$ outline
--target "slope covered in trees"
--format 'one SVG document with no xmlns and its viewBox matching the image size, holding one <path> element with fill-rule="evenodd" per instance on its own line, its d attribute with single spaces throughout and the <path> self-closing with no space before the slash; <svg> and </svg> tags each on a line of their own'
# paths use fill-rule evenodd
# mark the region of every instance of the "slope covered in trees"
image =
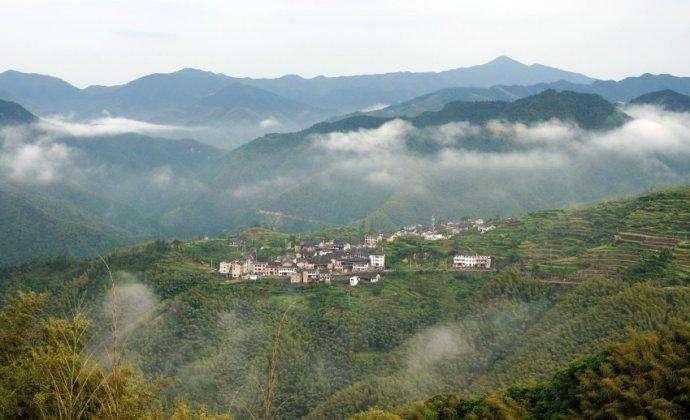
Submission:
<svg viewBox="0 0 690 420">
<path fill-rule="evenodd" d="M 631 104 L 642 105 L 640 104 L 654 105 L 658 106 L 668 111 L 677 112 L 690 112 L 690 96 L 679 93 L 672 90 L 667 89 L 661 91 L 651 92 L 640 96 L 630 101 Z"/>
<path fill-rule="evenodd" d="M 271 415 L 277 418 L 342 418 L 375 407 L 388 410 L 437 394 L 496 395 L 510 385 L 546 381 L 569 363 L 605 351 L 609 345 L 625 340 L 630 329 L 643 333 L 659 330 L 690 314 L 690 254 L 686 235 L 690 224 L 690 188 L 678 188 L 628 200 L 603 203 L 585 208 L 534 213 L 514 220 L 495 220 L 496 229 L 483 235 L 475 233 L 435 242 L 409 238 L 381 245 L 395 271 L 384 274 L 381 283 L 352 288 L 344 284 L 296 286 L 275 279 L 234 284 L 214 273 L 210 266 L 221 259 L 239 258 L 242 250 L 228 246 L 228 238 L 184 242 L 156 242 L 113 252 L 105 258 L 117 285 L 119 341 L 123 362 L 136 373 L 159 384 L 154 390 L 156 403 L 168 414 L 177 409 L 182 395 L 194 411 L 201 403 L 213 412 L 231 413 L 238 417 Z M 75 261 L 57 257 L 0 270 L 0 292 L 5 305 L 19 288 L 47 294 L 45 310 L 50 314 L 71 314 L 77 309 L 92 321 L 91 347 L 111 349 L 110 277 L 103 260 Z M 365 231 L 350 229 L 316 233 L 305 237 L 257 229 L 243 233 L 243 244 L 263 259 L 273 258 L 298 239 L 336 237 L 353 241 Z M 447 270 L 451 255 L 467 251 L 492 254 L 497 271 L 478 276 Z M 645 244 L 633 233 L 675 237 L 674 243 L 661 248 Z M 270 395 L 266 391 L 270 371 L 274 371 Z M 280 333 L 276 356 L 272 356 L 278 329 Z M 573 283 L 565 285 L 550 283 L 555 280 Z"/>
<path fill-rule="evenodd" d="M 646 334 L 632 333 L 629 340 L 612 345 L 597 355 L 574 362 L 554 375 L 550 380 L 527 386 L 514 386 L 502 392 L 486 394 L 478 397 L 463 398 L 456 395 L 438 395 L 423 402 L 406 406 L 387 412 L 375 409 L 353 416 L 355 420 L 378 419 L 415 419 L 419 418 L 450 419 L 473 418 L 559 418 L 564 417 L 591 418 L 686 418 L 690 413 L 690 406 L 687 397 L 690 387 L 690 324 L 682 322 L 674 322 L 671 326 Z"/>
<path fill-rule="evenodd" d="M 69 255 L 81 258 L 90 257 L 133 242 L 142 238 L 138 234 L 108 223 L 100 217 L 80 206 L 44 193 L 39 188 L 28 188 L 9 183 L 0 183 L 0 235 L 3 239 L 0 245 L 0 264 L 16 263 L 42 256 Z M 89 197 L 89 204 L 106 204 Z M 128 216 L 136 214 L 133 210 Z"/>
</svg>

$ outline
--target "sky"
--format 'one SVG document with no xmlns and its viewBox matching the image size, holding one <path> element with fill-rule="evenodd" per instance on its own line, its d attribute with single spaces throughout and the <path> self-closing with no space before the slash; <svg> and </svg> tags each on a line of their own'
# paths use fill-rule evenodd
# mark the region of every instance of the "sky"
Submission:
<svg viewBox="0 0 690 420">
<path fill-rule="evenodd" d="M 435 71 L 480 64 L 503 54 L 528 64 L 536 62 L 605 79 L 619 79 L 648 72 L 690 76 L 690 0 L 516 1 L 483 0 L 479 1 L 354 0 L 342 1 L 314 0 L 268 1 L 94 0 L 0 0 L 1 53 L 0 68 L 54 75 L 78 86 L 119 84 L 147 74 L 191 67 L 237 76 L 274 77 L 296 73 L 305 77 L 378 73 L 398 71 Z"/>
</svg>

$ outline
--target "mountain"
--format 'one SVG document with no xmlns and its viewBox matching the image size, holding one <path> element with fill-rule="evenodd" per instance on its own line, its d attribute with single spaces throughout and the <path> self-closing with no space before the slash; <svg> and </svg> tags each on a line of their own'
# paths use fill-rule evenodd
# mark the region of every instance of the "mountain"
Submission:
<svg viewBox="0 0 690 420">
<path fill-rule="evenodd" d="M 562 80 L 582 84 L 590 83 L 596 80 L 578 73 L 566 71 L 551 67 L 538 64 L 527 65 L 505 56 L 501 56 L 485 64 L 439 72 L 439 76 L 448 81 L 450 85 L 473 87 L 486 87 L 505 84 L 524 85 L 553 82 Z"/>
<path fill-rule="evenodd" d="M 556 416 L 571 402 L 599 396 L 598 385 L 616 383 L 637 410 L 647 410 L 649 399 L 660 406 L 655 413 L 671 413 L 661 399 L 673 393 L 683 405 L 687 375 L 687 323 L 690 319 L 690 247 L 685 237 L 690 219 L 690 188 L 682 187 L 576 208 L 535 212 L 512 219 L 490 219 L 497 228 L 484 234 L 474 231 L 436 242 L 410 237 L 380 244 L 374 250 L 388 256 L 389 268 L 378 283 L 352 287 L 338 277 L 330 284 L 294 284 L 277 278 L 235 282 L 213 271 L 219 261 L 241 258 L 244 250 L 269 260 L 285 253 L 290 244 L 331 239 L 360 243 L 366 231 L 355 229 L 328 230 L 300 236 L 257 228 L 236 235 L 243 248 L 228 247 L 228 237 L 188 241 L 158 241 L 120 249 L 103 256 L 113 277 L 100 257 L 84 261 L 57 258 L 0 268 L 0 328 L 6 332 L 0 366 L 0 389 L 17 389 L 11 401 L 38 401 L 39 386 L 16 387 L 15 383 L 42 383 L 44 371 L 65 358 L 59 334 L 47 335 L 51 345 L 41 346 L 51 325 L 63 332 L 73 331 L 71 314 L 79 310 L 78 321 L 92 320 L 78 342 L 101 344 L 103 350 L 75 351 L 87 360 L 106 356 L 112 346 L 112 319 L 115 314 L 120 338 L 118 348 L 124 365 L 145 376 L 127 401 L 141 394 L 149 399 L 146 408 L 168 418 L 174 410 L 227 413 L 238 418 L 257 416 L 266 412 L 265 381 L 271 381 L 276 390 L 269 404 L 270 418 L 345 418 L 375 407 L 388 411 L 441 394 L 476 395 L 472 402 L 439 396 L 422 408 L 435 411 L 444 401 L 451 410 L 459 406 L 478 409 L 494 403 L 507 412 L 531 400 L 545 402 L 533 407 L 535 416 L 550 410 Z M 493 271 L 479 273 L 448 270 L 453 255 L 469 251 L 492 256 Z M 18 404 L 4 404 L 4 413 L 16 413 Z M 604 399 L 621 394 L 605 387 Z M 31 351 L 39 346 L 44 351 L 38 360 Z M 67 363 L 74 369 L 82 359 L 70 358 Z M 430 412 L 408 418 L 437 418 Z M 122 384 L 134 375 L 123 369 Z M 111 298 L 117 296 L 117 312 L 113 313 Z M 646 393 L 628 392 L 630 384 Z M 146 413 L 129 413 L 129 417 L 147 417 Z M 643 235 L 662 235 L 653 242 Z M 597 411 L 602 405 L 593 403 L 587 407 Z"/>
<path fill-rule="evenodd" d="M 268 132 L 279 130 L 296 130 L 311 124 L 331 114 L 317 108 L 278 95 L 259 88 L 240 83 L 238 79 L 219 74 L 191 69 L 184 69 L 173 73 L 149 75 L 119 86 L 95 86 L 80 90 L 58 79 L 46 76 L 9 71 L 0 74 L 0 92 L 5 92 L 14 100 L 25 105 L 40 115 L 69 115 L 73 121 L 84 121 L 110 116 L 121 117 L 169 126 L 168 132 L 181 132 L 177 137 L 188 136 L 190 131 L 196 136 L 208 143 L 230 148 L 242 142 Z"/>
<path fill-rule="evenodd" d="M 644 132 L 637 135 L 617 130 L 631 118 L 597 95 L 549 90 L 514 101 L 452 102 L 440 110 L 406 118 L 360 115 L 319 123 L 299 132 L 268 134 L 228 153 L 192 140 L 160 138 L 136 134 L 73 136 L 43 123 L 28 138 L 43 139 L 36 144 L 48 154 L 50 144 L 61 145 L 67 152 L 67 162 L 61 162 L 59 179 L 49 182 L 40 193 L 82 208 L 105 224 L 130 232 L 128 237 L 149 238 L 161 236 L 190 237 L 239 229 L 263 222 L 290 231 L 303 231 L 350 224 L 389 229 L 435 217 L 461 217 L 471 215 L 510 215 L 557 205 L 562 206 L 635 193 L 658 185 L 677 185 L 688 181 L 690 174 L 686 150 L 671 153 L 655 147 L 655 138 L 644 154 L 620 153 L 621 141 L 632 151 L 648 140 Z"/>
<path fill-rule="evenodd" d="M 224 151 L 193 140 L 179 140 L 153 137 L 130 133 L 113 135 L 72 136 L 44 121 L 39 125 L 26 126 L 11 135 L 13 140 L 7 143 L 0 132 L 0 183 L 4 187 L 3 215 L 0 224 L 7 247 L 20 243 L 22 247 L 3 249 L 0 255 L 0 262 L 19 262 L 39 256 L 51 256 L 67 252 L 77 257 L 84 257 L 130 243 L 160 236 L 190 236 L 223 229 L 225 225 L 213 214 L 223 214 L 222 200 L 213 201 L 205 210 L 193 203 L 199 198 L 214 197 L 208 186 L 223 158 Z M 202 213 L 198 220 L 183 211 L 189 204 Z"/>
<path fill-rule="evenodd" d="M 628 116 L 617 110 L 615 106 L 597 95 L 593 94 L 585 94 L 568 91 L 559 92 L 549 89 L 540 93 L 510 102 L 503 101 L 483 102 L 471 102 L 457 101 L 448 103 L 439 112 L 427 112 L 412 119 L 416 125 L 426 126 L 431 125 L 439 125 L 457 121 L 468 121 L 472 123 L 486 123 L 492 120 L 502 120 L 529 124 L 554 119 L 575 124 L 585 129 L 609 129 L 618 127 L 628 120 Z"/>
<path fill-rule="evenodd" d="M 302 129 L 320 120 L 382 103 L 387 104 L 407 100 L 438 89 L 457 86 L 489 86 L 499 84 L 525 84 L 566 80 L 576 83 L 587 83 L 593 80 L 583 75 L 536 64 L 526 65 L 506 57 L 501 57 L 481 65 L 438 72 L 406 72 L 353 76 L 303 78 L 291 75 L 273 79 L 240 78 L 189 68 L 170 73 L 151 74 L 118 86 L 95 86 L 79 89 L 55 77 L 11 71 L 0 73 L 0 95 L 23 105 L 38 115 L 69 115 L 78 120 L 93 119 L 108 115 L 176 126 L 197 124 L 206 129 L 196 133 L 208 142 L 230 148 L 238 143 L 272 131 L 292 131 Z"/>
<path fill-rule="evenodd" d="M 31 124 L 38 121 L 38 118 L 20 105 L 16 103 L 7 101 L 0 100 L 0 126 L 11 125 Z"/>
<path fill-rule="evenodd" d="M 253 141 L 229 153 L 222 163 L 212 184 L 214 189 L 234 198 L 234 224 L 239 225 L 262 218 L 258 211 L 272 211 L 286 214 L 283 227 L 300 226 L 295 220 L 311 221 L 301 225 L 313 227 L 313 220 L 329 226 L 360 222 L 382 227 L 391 227 L 427 219 L 432 214 L 447 216 L 486 213 L 508 214 L 543 207 L 556 198 L 572 202 L 587 201 L 645 184 L 652 178 L 639 175 L 623 176 L 627 169 L 607 179 L 605 173 L 618 171 L 614 164 L 607 168 L 600 159 L 590 160 L 582 155 L 583 162 L 569 164 L 561 168 L 541 169 L 551 159 L 571 161 L 549 145 L 520 139 L 510 123 L 531 125 L 556 119 L 587 130 L 606 131 L 623 125 L 629 118 L 610 103 L 595 95 L 550 91 L 512 102 L 453 102 L 436 112 L 427 112 L 415 117 L 398 119 L 361 115 L 319 124 L 298 133 L 268 135 Z M 685 165 L 679 161 L 671 165 L 687 176 Z M 514 159 L 524 159 L 525 169 L 515 166 Z M 571 139 L 564 144 L 575 148 L 579 140 Z M 505 132 L 498 126 L 492 121 L 503 121 Z M 534 158 L 534 169 L 527 169 Z M 483 160 L 489 167 L 481 169 Z M 505 168 L 494 162 L 504 162 Z"/>
<path fill-rule="evenodd" d="M 276 79 L 244 79 L 246 83 L 272 91 L 286 97 L 327 109 L 336 109 L 339 113 L 350 112 L 380 103 L 389 104 L 407 100 L 440 89 L 457 86 L 476 87 L 487 87 L 500 84 L 524 84 L 545 83 L 566 80 L 575 83 L 588 83 L 595 80 L 583 75 L 537 64 L 526 65 L 504 56 L 502 56 L 484 64 L 438 72 L 402 72 L 368 75 L 329 77 L 321 76 L 309 79 L 302 78 L 298 76 L 286 76 Z"/>
<path fill-rule="evenodd" d="M 672 90 L 667 89 L 661 91 L 651 92 L 640 96 L 630 101 L 630 104 L 645 104 L 658 106 L 667 111 L 678 112 L 690 112 L 690 96 L 681 94 Z"/>
<path fill-rule="evenodd" d="M 473 418 L 496 417 L 497 411 L 503 418 L 596 418 L 610 416 L 627 418 L 634 417 L 653 417 L 662 413 L 670 418 L 685 418 L 690 416 L 690 410 L 684 402 L 683 384 L 687 375 L 680 373 L 688 370 L 688 360 L 682 356 L 690 350 L 690 342 L 686 339 L 690 331 L 690 323 L 677 322 L 672 325 L 646 334 L 632 334 L 626 342 L 613 344 L 600 353 L 571 363 L 548 380 L 527 385 L 514 385 L 503 391 L 471 397 L 461 397 L 456 394 L 435 396 L 422 402 L 405 405 L 387 412 L 375 409 L 353 416 L 354 420 L 369 420 L 385 418 L 408 419 L 418 418 L 422 415 L 427 418 L 447 418 L 451 412 L 454 418 Z M 616 384 L 614 392 L 610 384 Z"/>
<path fill-rule="evenodd" d="M 91 257 L 118 247 L 141 240 L 145 237 L 112 225 L 93 213 L 86 210 L 86 205 L 76 205 L 72 202 L 58 198 L 37 188 L 33 188 L 23 185 L 0 182 L 0 232 L 4 239 L 0 245 L 0 264 L 18 263 L 41 256 L 46 257 L 61 255 L 68 255 L 79 258 Z"/>
<path fill-rule="evenodd" d="M 0 73 L 0 91 L 11 96 L 8 98 L 0 98 L 13 100 L 23 105 L 32 111 L 40 114 L 40 111 L 47 108 L 60 110 L 64 105 L 70 103 L 79 97 L 80 90 L 74 86 L 58 78 L 46 75 L 30 73 L 24 73 L 12 70 L 9 70 L 4 72 Z"/>
<path fill-rule="evenodd" d="M 541 83 L 530 85 L 499 85 L 486 88 L 479 88 L 457 87 L 443 89 L 374 111 L 367 112 L 368 115 L 393 117 L 398 116 L 414 117 L 426 111 L 438 111 L 446 104 L 453 101 L 510 101 L 539 93 L 546 90 L 569 91 L 599 95 L 608 101 L 617 102 L 627 102 L 640 95 L 661 90 L 673 90 L 687 95 L 690 94 L 690 78 L 667 75 L 656 75 L 646 74 L 638 77 L 631 77 L 618 81 L 597 81 L 587 84 L 574 83 L 563 80 L 549 83 Z"/>
</svg>

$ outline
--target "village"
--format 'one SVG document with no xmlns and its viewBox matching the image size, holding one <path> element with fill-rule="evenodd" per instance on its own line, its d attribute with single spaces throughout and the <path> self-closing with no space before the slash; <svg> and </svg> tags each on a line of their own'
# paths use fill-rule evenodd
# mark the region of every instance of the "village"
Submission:
<svg viewBox="0 0 690 420">
<path fill-rule="evenodd" d="M 316 242 L 305 241 L 291 245 L 285 253 L 270 261 L 259 261 L 250 253 L 246 253 L 242 259 L 220 262 L 217 270 L 219 274 L 236 280 L 257 280 L 261 278 L 276 278 L 289 279 L 291 283 L 300 284 L 320 283 L 329 284 L 335 281 L 346 282 L 351 286 L 356 286 L 361 283 L 376 283 L 381 280 L 381 274 L 389 270 L 386 255 L 380 251 L 383 242 L 392 242 L 399 238 L 417 236 L 429 241 L 436 241 L 449 238 L 454 235 L 476 232 L 483 234 L 495 229 L 495 225 L 487 225 L 483 219 L 459 222 L 445 221 L 438 224 L 432 219 L 431 226 L 411 225 L 388 234 L 364 235 L 361 245 L 333 240 L 323 240 Z M 453 256 L 452 263 L 453 270 L 476 271 L 486 271 L 492 268 L 491 255 L 459 254 Z M 229 245 L 233 247 L 242 246 L 238 240 L 231 240 Z"/>
</svg>

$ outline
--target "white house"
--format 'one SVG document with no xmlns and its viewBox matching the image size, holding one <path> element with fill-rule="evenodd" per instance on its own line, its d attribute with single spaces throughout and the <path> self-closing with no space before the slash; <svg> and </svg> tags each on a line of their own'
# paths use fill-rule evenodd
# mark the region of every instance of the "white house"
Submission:
<svg viewBox="0 0 690 420">
<path fill-rule="evenodd" d="M 296 269 L 291 267 L 282 267 L 278 268 L 278 276 L 283 277 L 289 277 L 296 272 Z"/>
<path fill-rule="evenodd" d="M 483 234 L 490 231 L 495 229 L 497 227 L 493 225 L 489 225 L 491 226 L 480 226 L 478 227 L 478 231 Z"/>
<path fill-rule="evenodd" d="M 458 255 L 454 256 L 453 261 L 453 267 L 462 269 L 463 268 L 482 268 L 487 269 L 491 267 L 491 257 L 484 255 L 478 255 Z"/>
<path fill-rule="evenodd" d="M 218 270 L 219 274 L 225 275 L 229 275 L 231 271 L 232 263 L 227 261 L 221 261 L 219 264 L 219 268 Z"/>
<path fill-rule="evenodd" d="M 349 282 L 350 286 L 356 286 L 359 282 L 359 277 L 357 276 L 352 276 L 349 278 Z"/>
<path fill-rule="evenodd" d="M 427 240 L 430 241 L 435 241 L 439 240 L 444 239 L 443 235 L 437 232 L 431 231 L 425 231 L 422 236 Z"/>
<path fill-rule="evenodd" d="M 383 236 L 380 232 L 378 235 L 365 235 L 364 240 L 364 245 L 367 247 L 375 247 L 379 242 L 383 240 Z"/>
<path fill-rule="evenodd" d="M 368 261 L 366 260 L 362 260 L 364 261 L 353 261 L 352 264 L 352 271 L 355 272 L 362 272 L 369 271 L 370 269 L 370 265 Z"/>
<path fill-rule="evenodd" d="M 381 270 L 385 268 L 385 255 L 376 255 L 373 254 L 369 255 L 369 262 L 372 268 L 376 269 L 377 270 Z"/>
</svg>

